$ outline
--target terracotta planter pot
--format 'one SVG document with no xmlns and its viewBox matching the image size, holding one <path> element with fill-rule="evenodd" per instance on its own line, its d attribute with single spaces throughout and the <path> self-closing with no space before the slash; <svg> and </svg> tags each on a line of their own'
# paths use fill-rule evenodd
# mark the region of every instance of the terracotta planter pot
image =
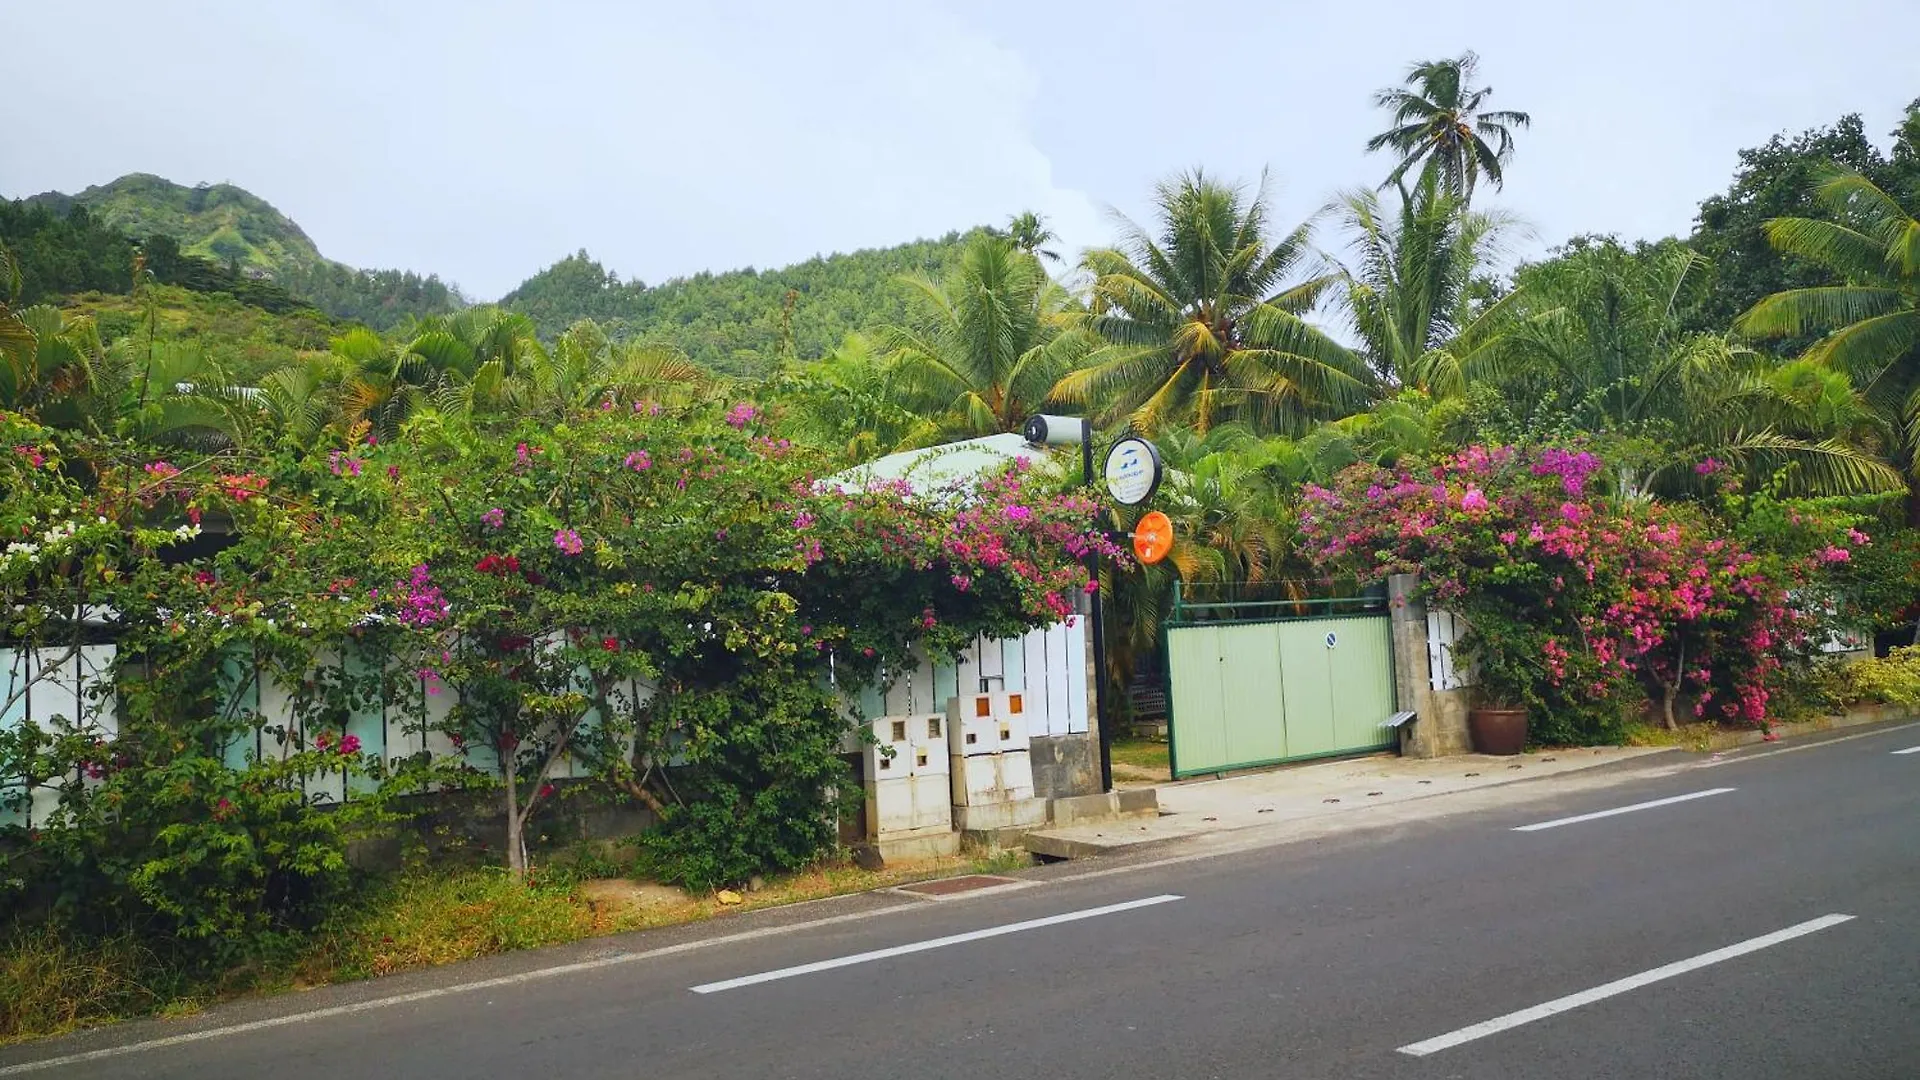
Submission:
<svg viewBox="0 0 1920 1080">
<path fill-rule="evenodd" d="M 1527 736 L 1527 717 L 1524 708 L 1472 708 L 1468 715 L 1468 728 L 1474 748 L 1478 753 L 1507 756 L 1520 754 L 1525 747 Z"/>
</svg>

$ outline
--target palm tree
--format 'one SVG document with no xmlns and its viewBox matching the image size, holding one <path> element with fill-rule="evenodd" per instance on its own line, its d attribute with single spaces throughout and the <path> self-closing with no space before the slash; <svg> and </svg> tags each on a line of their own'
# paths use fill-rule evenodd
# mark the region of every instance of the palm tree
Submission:
<svg viewBox="0 0 1920 1080">
<path fill-rule="evenodd" d="M 1920 525 L 1920 219 L 1859 173 L 1836 165 L 1818 173 L 1813 194 L 1832 219 L 1784 218 L 1769 221 L 1766 232 L 1775 249 L 1811 260 L 1835 272 L 1841 284 L 1784 291 L 1765 298 L 1736 320 L 1735 330 L 1758 337 L 1788 337 L 1809 333 L 1826 334 L 1804 352 L 1802 359 L 1849 375 L 1892 436 L 1890 460 L 1907 477 L 1909 521 Z"/>
<path fill-rule="evenodd" d="M 785 406 L 786 418 L 798 441 L 831 450 L 848 464 L 857 464 L 894 451 L 931 445 L 940 441 L 941 429 L 936 422 L 898 402 L 894 384 L 889 383 L 887 359 L 870 336 L 854 333 L 818 360 L 789 362 L 776 376 L 768 396 Z"/>
<path fill-rule="evenodd" d="M 1343 195 L 1333 208 L 1350 234 L 1349 263 L 1341 268 L 1339 297 L 1363 345 L 1364 354 L 1379 380 L 1449 394 L 1463 390 L 1466 381 L 1494 365 L 1500 356 L 1507 311 L 1519 303 L 1519 289 L 1493 300 L 1474 295 L 1475 275 L 1493 259 L 1516 222 L 1505 215 L 1471 211 L 1464 197 L 1443 188 L 1435 175 L 1429 171 L 1412 191 L 1403 193 L 1398 212 L 1390 218 L 1376 192 L 1362 189 Z"/>
<path fill-rule="evenodd" d="M 476 401 L 489 407 L 489 412 L 514 417 L 561 417 L 590 409 L 629 408 L 642 404 L 681 405 L 691 402 L 712 385 L 713 379 L 674 345 L 654 342 L 612 342 L 592 320 L 581 320 L 569 328 L 548 350 L 536 341 L 520 351 L 511 371 L 503 363 L 485 363 L 472 381 L 464 384 L 450 397 L 471 407 Z"/>
<path fill-rule="evenodd" d="M 1409 170 L 1424 161 L 1424 170 L 1438 176 L 1445 190 L 1468 201 L 1482 174 L 1498 188 L 1503 182 L 1503 165 L 1511 158 L 1513 129 L 1530 126 L 1530 114 L 1510 110 L 1481 112 L 1492 87 L 1474 87 L 1478 58 L 1471 50 L 1458 57 L 1412 64 L 1401 86 L 1383 89 L 1375 95 L 1375 104 L 1392 111 L 1394 126 L 1367 141 L 1368 152 L 1389 149 L 1401 158 L 1382 187 L 1401 183 Z"/>
<path fill-rule="evenodd" d="M 1059 263 L 1062 257 L 1057 252 L 1045 246 L 1059 238 L 1045 223 L 1045 219 L 1035 212 L 1027 211 L 1013 217 L 1008 224 L 1005 234 L 1019 251 L 1050 262 Z"/>
<path fill-rule="evenodd" d="M 1042 270 L 1036 259 L 1005 238 L 983 234 L 969 241 L 951 278 L 939 285 L 919 274 L 901 279 L 912 292 L 918 316 L 910 325 L 880 327 L 876 336 L 887 353 L 887 378 L 894 400 L 936 421 L 946 435 L 977 436 L 1016 430 L 1040 405 L 1058 380 L 1091 349 L 1092 339 L 1066 317 L 1068 297 Z"/>
<path fill-rule="evenodd" d="M 1077 322 L 1106 342 L 1081 368 L 1059 380 L 1052 396 L 1148 433 L 1187 422 L 1203 433 L 1222 419 L 1243 418 L 1269 430 L 1297 430 L 1313 419 L 1344 414 L 1366 401 L 1374 382 L 1359 358 L 1303 318 L 1335 278 L 1328 275 L 1291 280 L 1310 253 L 1310 223 L 1276 240 L 1270 239 L 1264 186 L 1251 198 L 1196 171 L 1157 187 L 1161 231 L 1157 237 L 1128 222 L 1121 247 L 1088 252 L 1082 264 L 1094 277 L 1090 310 Z"/>
</svg>

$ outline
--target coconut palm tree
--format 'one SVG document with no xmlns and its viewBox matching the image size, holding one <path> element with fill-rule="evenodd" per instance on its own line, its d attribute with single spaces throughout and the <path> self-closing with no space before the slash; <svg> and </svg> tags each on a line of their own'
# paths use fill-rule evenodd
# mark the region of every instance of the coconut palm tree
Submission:
<svg viewBox="0 0 1920 1080">
<path fill-rule="evenodd" d="M 1347 259 L 1340 268 L 1337 295 L 1363 345 L 1366 360 L 1381 382 L 1417 387 L 1445 395 L 1459 392 L 1468 380 L 1495 366 L 1501 355 L 1502 337 L 1509 325 L 1505 314 L 1519 302 L 1520 289 L 1493 300 L 1476 296 L 1471 285 L 1501 249 L 1505 238 L 1518 224 L 1505 214 L 1470 211 L 1465 198 L 1444 188 L 1431 171 L 1400 199 L 1397 211 L 1389 212 L 1376 192 L 1364 189 L 1344 194 L 1332 207 L 1350 236 Z"/>
<path fill-rule="evenodd" d="M 1512 155 L 1514 129 L 1530 126 L 1530 115 L 1522 111 L 1482 111 L 1493 88 L 1473 86 L 1479 58 L 1470 50 L 1456 58 L 1413 63 L 1401 86 L 1385 88 L 1375 94 L 1375 104 L 1392 112 L 1393 126 L 1368 140 L 1367 151 L 1390 150 L 1401 157 L 1382 187 L 1400 184 L 1416 164 L 1438 177 L 1444 190 L 1468 201 L 1482 175 L 1497 187 L 1503 184 L 1503 167 Z"/>
<path fill-rule="evenodd" d="M 901 279 L 912 294 L 917 316 L 910 324 L 881 327 L 875 336 L 887 354 L 886 376 L 893 399 L 935 421 L 945 435 L 968 437 L 1018 430 L 1066 372 L 1091 350 L 1093 339 L 1067 317 L 1068 295 L 1048 278 L 1036 259 L 1005 238 L 982 233 L 969 241 L 951 278 L 939 284 L 919 274 Z"/>
<path fill-rule="evenodd" d="M 1250 197 L 1197 171 L 1159 185 L 1156 198 L 1160 219 L 1157 236 L 1127 221 L 1121 246 L 1088 252 L 1082 265 L 1093 276 L 1091 309 L 1076 322 L 1107 343 L 1052 388 L 1055 399 L 1082 406 L 1108 422 L 1121 422 L 1148 433 L 1187 423 L 1203 433 L 1222 420 L 1241 418 L 1269 431 L 1297 431 L 1316 419 L 1347 414 L 1367 401 L 1375 382 L 1359 358 L 1303 318 L 1335 277 L 1299 275 L 1311 254 L 1309 223 L 1275 240 L 1270 234 L 1264 185 Z"/>
<path fill-rule="evenodd" d="M 1049 262 L 1060 263 L 1061 255 L 1045 246 L 1059 238 L 1045 223 L 1045 219 L 1035 212 L 1027 211 L 1013 217 L 1008 224 L 1005 234 L 1018 250 Z"/>
<path fill-rule="evenodd" d="M 1802 356 L 1805 361 L 1848 374 L 1891 433 L 1890 462 L 1907 477 L 1909 520 L 1920 525 L 1920 223 L 1913 212 L 1857 172 L 1835 165 L 1818 173 L 1812 193 L 1830 219 L 1782 218 L 1768 222 L 1767 235 L 1776 249 L 1828 267 L 1840 280 L 1839 284 L 1783 291 L 1763 299 L 1736 321 L 1736 331 L 1762 338 L 1824 333 Z M 1902 142 L 1909 154 L 1917 149 Z"/>
</svg>

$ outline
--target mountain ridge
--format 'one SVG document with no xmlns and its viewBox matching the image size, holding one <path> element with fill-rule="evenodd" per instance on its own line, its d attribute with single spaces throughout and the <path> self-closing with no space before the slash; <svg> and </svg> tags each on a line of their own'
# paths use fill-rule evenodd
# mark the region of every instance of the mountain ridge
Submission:
<svg viewBox="0 0 1920 1080">
<path fill-rule="evenodd" d="M 893 245 L 822 254 L 782 267 L 700 271 L 651 285 L 610 272 L 583 248 L 531 273 L 496 303 L 532 318 L 542 336 L 552 337 L 584 317 L 602 323 L 610 336 L 669 342 L 711 370 L 743 375 L 767 374 L 786 358 L 819 356 L 833 349 L 850 333 L 908 317 L 908 299 L 896 281 L 906 275 L 940 276 L 955 262 L 960 247 L 978 228 Z M 422 317 L 448 313 L 472 303 L 433 273 L 357 269 L 325 257 L 296 221 L 250 190 L 229 183 L 182 185 L 150 173 L 131 173 L 73 194 L 47 191 L 21 201 L 63 216 L 80 206 L 98 222 L 140 240 L 160 234 L 178 242 L 181 251 L 274 283 L 336 318 L 360 322 L 378 330 L 394 330 Z"/>
</svg>

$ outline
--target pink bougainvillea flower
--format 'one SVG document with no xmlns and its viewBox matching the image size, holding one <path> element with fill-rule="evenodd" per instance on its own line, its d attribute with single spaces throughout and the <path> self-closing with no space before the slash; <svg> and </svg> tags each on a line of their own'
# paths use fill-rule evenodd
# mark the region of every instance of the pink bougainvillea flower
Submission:
<svg viewBox="0 0 1920 1080">
<path fill-rule="evenodd" d="M 339 753 L 343 755 L 351 755 L 359 753 L 361 746 L 361 742 L 357 736 L 349 734 L 344 736 L 339 745 Z"/>
<path fill-rule="evenodd" d="M 499 507 L 494 507 L 482 513 L 481 521 L 491 529 L 498 529 L 503 527 L 505 519 L 505 510 Z"/>
<path fill-rule="evenodd" d="M 568 528 L 556 531 L 553 540 L 554 545 L 563 553 L 570 556 L 577 556 L 583 552 L 584 546 L 581 536 L 576 530 Z"/>
<path fill-rule="evenodd" d="M 1487 510 L 1489 506 L 1489 502 L 1484 493 L 1477 487 L 1469 487 L 1461 497 L 1461 508 L 1468 512 L 1479 512 Z"/>
</svg>

